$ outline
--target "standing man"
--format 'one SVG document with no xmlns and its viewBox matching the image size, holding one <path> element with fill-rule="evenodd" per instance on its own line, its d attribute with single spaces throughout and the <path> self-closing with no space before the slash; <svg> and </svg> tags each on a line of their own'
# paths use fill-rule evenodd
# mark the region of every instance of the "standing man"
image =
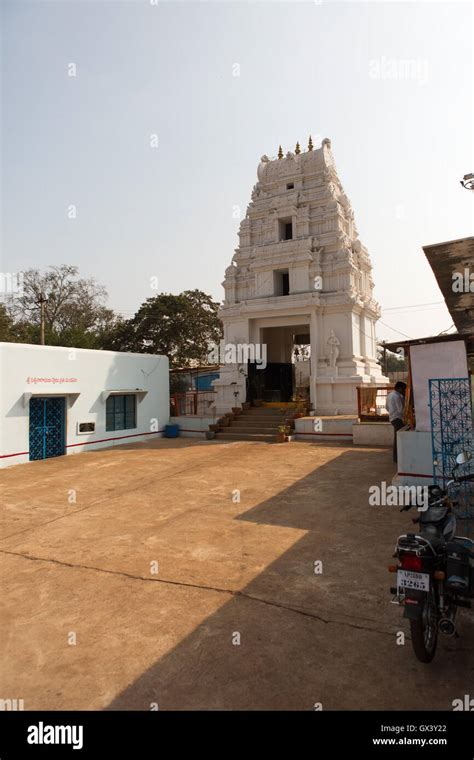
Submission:
<svg viewBox="0 0 474 760">
<path fill-rule="evenodd" d="M 399 381 L 395 385 L 394 390 L 387 395 L 386 408 L 389 415 L 389 420 L 394 429 L 393 460 L 396 464 L 397 460 L 397 432 L 404 426 L 403 417 L 406 387 L 404 382 Z"/>
</svg>

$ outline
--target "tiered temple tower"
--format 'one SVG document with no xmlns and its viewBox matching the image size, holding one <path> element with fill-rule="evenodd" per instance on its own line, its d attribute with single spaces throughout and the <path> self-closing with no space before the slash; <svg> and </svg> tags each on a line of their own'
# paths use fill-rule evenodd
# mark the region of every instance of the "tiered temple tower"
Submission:
<svg viewBox="0 0 474 760">
<path fill-rule="evenodd" d="M 246 399 L 259 397 L 264 400 L 287 401 L 299 384 L 305 384 L 315 410 L 319 415 L 352 414 L 357 411 L 356 387 L 364 384 L 387 383 L 376 360 L 375 324 L 380 315 L 380 307 L 373 298 L 372 267 L 367 250 L 359 239 L 351 205 L 337 174 L 329 139 L 324 139 L 320 148 L 315 150 L 310 139 L 308 149 L 302 153 L 298 143 L 294 152 L 280 153 L 274 161 L 263 155 L 257 170 L 258 179 L 239 232 L 240 243 L 224 276 L 225 299 L 220 314 L 224 327 L 224 343 L 229 344 L 266 344 L 268 368 L 257 370 L 249 364 L 226 364 L 214 386 L 217 393 L 216 409 L 220 414 Z M 294 362 L 294 347 L 303 344 L 310 347 L 306 370 Z"/>
</svg>

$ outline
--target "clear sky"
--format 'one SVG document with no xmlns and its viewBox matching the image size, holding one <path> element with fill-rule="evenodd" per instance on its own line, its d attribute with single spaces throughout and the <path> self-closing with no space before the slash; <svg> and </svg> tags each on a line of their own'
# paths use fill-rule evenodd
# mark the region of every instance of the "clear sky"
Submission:
<svg viewBox="0 0 474 760">
<path fill-rule="evenodd" d="M 459 179 L 474 170 L 473 145 L 473 5 L 469 2 L 265 2 L 168 2 L 164 0 L 23 2 L 3 0 L 3 104 L 2 127 L 3 189 L 3 272 L 70 262 L 108 287 L 110 305 L 128 317 L 153 291 L 151 278 L 158 277 L 159 291 L 174 292 L 200 287 L 221 301 L 223 276 L 238 243 L 235 205 L 244 216 L 261 154 L 275 155 L 279 144 L 292 151 L 297 140 L 305 145 L 310 132 L 318 146 L 322 137 L 330 137 L 339 175 L 352 203 L 361 238 L 372 257 L 377 298 L 383 307 L 382 321 L 411 337 L 439 333 L 452 323 L 420 246 L 473 234 L 474 194 L 462 189 Z M 400 335 L 379 322 L 378 337 L 395 340 Z M 68 218 L 68 206 L 76 205 L 77 219 Z M 151 135 L 158 135 L 158 148 L 150 145 Z"/>
</svg>

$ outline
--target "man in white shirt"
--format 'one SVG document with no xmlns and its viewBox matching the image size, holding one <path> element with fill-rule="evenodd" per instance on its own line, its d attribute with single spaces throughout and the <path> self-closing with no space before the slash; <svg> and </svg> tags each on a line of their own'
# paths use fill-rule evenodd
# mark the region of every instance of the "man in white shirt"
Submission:
<svg viewBox="0 0 474 760">
<path fill-rule="evenodd" d="M 406 384 L 400 381 L 395 384 L 394 390 L 387 395 L 386 408 L 389 414 L 389 420 L 394 429 L 393 461 L 397 463 L 397 432 L 404 426 L 403 417 L 405 398 Z"/>
</svg>

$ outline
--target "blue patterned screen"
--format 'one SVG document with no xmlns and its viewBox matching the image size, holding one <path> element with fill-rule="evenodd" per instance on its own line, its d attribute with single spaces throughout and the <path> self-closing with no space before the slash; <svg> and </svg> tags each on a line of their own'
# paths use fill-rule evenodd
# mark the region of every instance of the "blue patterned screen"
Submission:
<svg viewBox="0 0 474 760">
<path fill-rule="evenodd" d="M 29 440 L 29 460 L 43 459 L 63 455 L 65 450 L 65 397 L 59 397 L 43 398 L 35 397 L 30 399 Z"/>
<path fill-rule="evenodd" d="M 463 451 L 471 452 L 471 460 L 456 469 L 459 475 L 463 475 L 474 472 L 474 449 L 471 389 L 469 377 L 455 379 L 433 379 L 429 380 L 433 462 L 433 475 L 435 481 L 443 488 L 451 478 L 457 455 Z M 458 503 L 457 517 L 468 522 L 463 526 L 465 535 L 473 531 L 474 505 L 474 497 L 473 484 L 468 481 L 457 486 L 455 497 Z"/>
</svg>

